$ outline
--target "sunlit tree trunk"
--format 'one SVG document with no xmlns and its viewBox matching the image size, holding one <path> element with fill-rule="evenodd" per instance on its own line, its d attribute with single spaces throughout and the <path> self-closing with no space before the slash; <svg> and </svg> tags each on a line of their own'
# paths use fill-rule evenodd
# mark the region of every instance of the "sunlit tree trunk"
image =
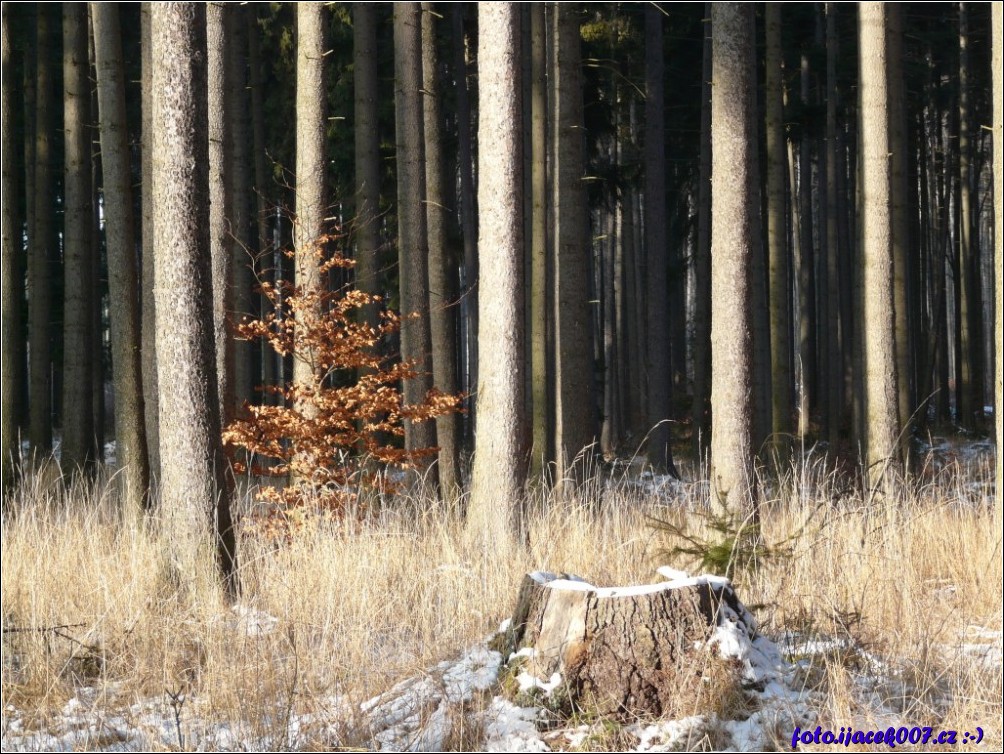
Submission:
<svg viewBox="0 0 1004 754">
<path fill-rule="evenodd" d="M 230 505 L 233 490 L 222 445 L 212 320 L 212 285 L 210 275 L 209 202 L 205 5 L 198 3 L 155 3 L 152 8 L 153 75 L 154 99 L 153 119 L 154 243 L 156 268 L 157 345 L 160 389 L 161 503 L 174 576 L 191 591 L 197 582 L 200 549 L 213 547 L 222 578 L 233 594 L 236 552 Z"/>
<path fill-rule="evenodd" d="M 512 94 L 521 90 L 520 13 L 516 3 L 484 3 L 479 5 L 479 165 L 480 249 L 485 250 L 479 263 L 483 283 L 479 297 L 481 353 L 492 353 L 492 368 L 481 370 L 477 397 L 479 418 L 467 528 L 488 560 L 511 551 L 519 540 L 527 460 L 524 382 L 522 98 Z"/>
<path fill-rule="evenodd" d="M 532 428 L 531 478 L 539 478 L 546 463 L 550 460 L 549 449 L 547 335 L 547 275 L 546 144 L 547 132 L 545 3 L 535 3 L 530 5 L 531 73 L 531 174 L 532 208 L 531 274 L 530 289 L 531 300 L 530 335 L 531 342 Z"/>
<path fill-rule="evenodd" d="M 153 196 L 154 192 L 152 167 L 153 67 L 150 2 L 142 2 L 141 7 L 141 77 L 142 145 L 141 151 L 142 199 L 141 236 L 142 240 L 141 301 L 141 360 L 145 423 L 151 480 L 158 480 L 160 475 L 159 426 L 159 397 L 156 353 L 155 270 L 153 247 Z"/>
<path fill-rule="evenodd" d="M 729 510 L 742 516 L 756 511 L 753 435 L 754 414 L 753 393 L 754 388 L 752 287 L 753 255 L 762 253 L 755 215 L 760 211 L 757 148 L 755 139 L 756 91 L 754 8 L 749 4 L 717 3 L 712 6 L 713 71 L 712 104 L 712 290 L 730 292 L 712 298 L 712 412 L 711 473 L 712 495 Z"/>
<path fill-rule="evenodd" d="M 871 485 L 890 489 L 898 465 L 899 449 L 898 403 L 893 290 L 893 265 L 890 208 L 891 167 L 889 157 L 886 10 L 882 3 L 862 3 L 860 10 L 860 70 L 861 134 L 862 247 L 864 274 L 863 288 L 865 353 L 865 374 L 867 397 L 867 461 Z"/>
</svg>

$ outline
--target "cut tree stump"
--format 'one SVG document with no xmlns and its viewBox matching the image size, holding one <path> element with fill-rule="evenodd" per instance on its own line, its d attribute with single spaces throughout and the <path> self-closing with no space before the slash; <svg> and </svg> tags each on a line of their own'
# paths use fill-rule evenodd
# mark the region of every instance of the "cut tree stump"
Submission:
<svg viewBox="0 0 1004 754">
<path fill-rule="evenodd" d="M 752 639 L 756 623 L 736 595 L 728 579 L 712 576 L 690 577 L 670 569 L 658 569 L 668 580 L 658 584 L 622 587 L 598 588 L 574 576 L 537 572 L 524 577 L 503 646 L 504 658 L 520 651 L 530 656 L 523 670 L 544 684 L 556 683 L 555 672 L 575 709 L 603 716 L 627 717 L 691 714 L 695 693 L 711 684 L 719 688 L 723 680 L 739 689 L 742 673 L 734 660 L 732 666 L 706 650 L 716 637 L 716 630 L 728 622 Z"/>
</svg>

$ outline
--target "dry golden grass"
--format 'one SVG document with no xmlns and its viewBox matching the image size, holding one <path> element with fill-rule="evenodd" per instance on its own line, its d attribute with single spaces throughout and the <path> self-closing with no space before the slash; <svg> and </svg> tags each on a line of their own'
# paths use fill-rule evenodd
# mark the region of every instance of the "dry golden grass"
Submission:
<svg viewBox="0 0 1004 754">
<path fill-rule="evenodd" d="M 122 515 L 112 478 L 65 487 L 52 473 L 35 475 L 9 502 L 2 535 L 3 697 L 26 725 L 43 729 L 81 686 L 89 686 L 95 706 L 120 710 L 150 696 L 176 695 L 182 738 L 215 721 L 239 721 L 241 736 L 282 746 L 290 714 L 342 710 L 341 741 L 367 745 L 366 734 L 344 701 L 359 702 L 482 640 L 509 614 L 523 572 L 539 569 L 577 573 L 599 585 L 655 580 L 661 552 L 674 543 L 651 526 L 650 516 L 674 519 L 693 535 L 711 537 L 702 513 L 703 484 L 676 487 L 673 499 L 646 497 L 628 483 L 594 484 L 577 503 L 531 503 L 530 550 L 511 562 L 486 562 L 466 544 L 458 512 L 413 494 L 361 523 L 317 525 L 283 546 L 245 538 L 241 552 L 242 605 L 275 616 L 275 630 L 258 634 L 225 606 L 207 554 L 199 588 L 185 597 L 171 584 L 156 523 Z M 887 728 L 892 710 L 901 724 L 965 730 L 982 725 L 988 747 L 1002 742 L 1001 603 L 1001 536 L 992 523 L 992 489 L 985 469 L 945 470 L 895 504 L 866 503 L 846 485 L 809 464 L 774 487 L 764 504 L 763 531 L 767 543 L 789 542 L 793 553 L 738 578 L 739 595 L 756 610 L 764 631 L 843 640 L 801 673 L 823 727 Z M 301 744 L 324 747 L 335 733 L 302 731 Z M 996 643 L 996 660 L 982 663 L 969 645 Z M 476 723 L 461 738 L 469 746 Z"/>
</svg>

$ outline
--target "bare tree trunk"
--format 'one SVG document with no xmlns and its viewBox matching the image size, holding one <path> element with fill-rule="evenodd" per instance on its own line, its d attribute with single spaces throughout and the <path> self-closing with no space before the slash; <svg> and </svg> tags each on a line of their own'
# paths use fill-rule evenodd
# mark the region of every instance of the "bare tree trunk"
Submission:
<svg viewBox="0 0 1004 754">
<path fill-rule="evenodd" d="M 767 78 L 766 82 L 767 138 L 768 243 L 769 247 L 772 397 L 772 444 L 779 465 L 786 463 L 792 434 L 792 384 L 790 368 L 790 348 L 791 344 L 789 262 L 787 239 L 785 188 L 785 152 L 781 31 L 781 4 L 772 2 L 767 4 L 766 18 L 767 48 Z"/>
<path fill-rule="evenodd" d="M 480 74 L 479 129 L 480 138 L 479 163 L 480 249 L 491 249 L 479 263 L 484 284 L 479 295 L 482 352 L 492 354 L 493 369 L 481 371 L 477 398 L 479 419 L 467 528 L 488 558 L 509 555 L 518 542 L 523 525 L 522 505 L 527 463 L 524 369 L 523 248 L 522 99 L 511 94 L 521 88 L 519 7 L 514 3 L 487 3 L 479 5 L 479 52 Z"/>
<path fill-rule="evenodd" d="M 711 309 L 712 305 L 711 272 L 711 99 L 712 53 L 710 25 L 711 3 L 705 3 L 705 13 L 701 92 L 701 119 L 697 247 L 695 257 L 695 314 L 693 426 L 695 456 L 702 463 L 706 460 L 711 440 Z"/>
<path fill-rule="evenodd" d="M 531 285 L 531 328 L 532 424 L 531 478 L 538 479 L 551 458 L 549 452 L 548 392 L 547 335 L 547 222 L 546 200 L 547 182 L 546 162 L 547 116 L 546 87 L 546 48 L 545 3 L 535 3 L 530 5 L 531 67 L 531 183 L 532 198 Z"/>
<path fill-rule="evenodd" d="M 231 37 L 228 47 L 227 74 L 229 86 L 225 95 L 228 99 L 227 107 L 230 117 L 230 173 L 232 206 L 230 219 L 231 237 L 230 241 L 232 278 L 232 319 L 237 322 L 253 317 L 252 292 L 254 273 L 254 253 L 251 239 L 252 187 L 251 133 L 249 126 L 248 77 L 248 30 L 244 14 L 254 9 L 236 4 L 229 8 L 226 28 Z M 228 410 L 235 416 L 246 403 L 253 400 L 255 366 L 254 345 L 249 341 L 236 339 L 228 332 L 229 347 L 233 348 L 233 366 L 232 381 L 233 403 Z"/>
<path fill-rule="evenodd" d="M 994 413 L 996 428 L 996 487 L 998 491 L 995 509 L 996 520 L 998 525 L 1004 517 L 1004 459 L 1004 272 L 1004 181 L 1004 97 L 1002 48 L 1004 50 L 1004 9 L 999 3 L 992 6 L 992 69 L 993 81 L 994 189 L 996 315 L 995 340 L 996 356 Z"/>
<path fill-rule="evenodd" d="M 881 3 L 862 3 L 860 11 L 860 68 L 862 183 L 862 231 L 864 274 L 865 361 L 867 400 L 867 459 L 870 483 L 890 490 L 899 457 L 898 403 L 893 292 L 893 269 L 890 206 L 891 170 L 889 160 L 886 11 Z"/>
<path fill-rule="evenodd" d="M 153 114 L 155 213 L 154 221 L 158 319 L 157 340 L 160 393 L 160 434 L 162 467 L 161 500 L 175 574 L 182 584 L 193 586 L 198 577 L 199 551 L 212 545 L 220 572 L 230 594 L 235 593 L 236 553 L 230 506 L 233 489 L 223 450 L 212 331 L 206 325 L 212 321 L 212 283 L 210 279 L 209 195 L 206 78 L 206 8 L 200 3 L 157 3 L 152 6 L 153 58 L 159 62 L 153 72 L 154 106 Z"/>
<path fill-rule="evenodd" d="M 62 445 L 61 461 L 67 473 L 71 474 L 93 463 L 92 352 L 90 339 L 93 254 L 91 246 L 92 197 L 90 149 L 90 82 L 87 44 L 88 34 L 86 3 L 63 3 L 63 23 L 64 201 L 64 281 L 63 322 Z"/>
<path fill-rule="evenodd" d="M 422 202 L 426 189 L 424 158 L 422 104 L 421 11 L 420 3 L 402 3 L 394 6 L 395 88 L 395 106 L 398 182 L 398 242 L 400 295 L 402 314 L 406 316 L 401 327 L 401 350 L 403 359 L 414 364 L 418 375 L 404 383 L 404 399 L 407 404 L 417 404 L 423 401 L 431 385 L 431 343 L 428 306 L 428 242 L 426 217 Z M 432 422 L 405 421 L 405 445 L 410 451 L 435 446 L 435 428 Z"/>
<path fill-rule="evenodd" d="M 458 392 L 457 365 L 455 352 L 457 288 L 451 251 L 447 245 L 448 208 L 454 202 L 447 198 L 444 164 L 441 107 L 441 89 L 436 48 L 436 28 L 434 3 L 422 3 L 422 38 L 423 110 L 425 153 L 426 217 L 428 233 L 429 311 L 432 351 L 433 383 L 438 390 L 451 395 Z M 454 498 L 461 485 L 459 462 L 460 440 L 457 414 L 451 412 L 436 418 L 436 442 L 439 447 L 438 474 L 443 499 Z"/>
<path fill-rule="evenodd" d="M 800 236 L 798 242 L 798 297 L 799 320 L 798 376 L 800 401 L 798 435 L 804 443 L 810 432 L 812 408 L 815 402 L 816 374 L 816 340 L 815 336 L 816 310 L 811 189 L 811 160 L 809 135 L 803 130 L 800 138 L 798 164 L 798 212 Z M 802 53 L 800 67 L 800 95 L 803 106 L 809 105 L 809 92 L 810 72 L 808 54 Z"/>
<path fill-rule="evenodd" d="M 727 509 L 741 516 L 756 512 L 753 435 L 754 414 L 753 395 L 754 382 L 752 289 L 753 255 L 762 253 L 755 215 L 760 211 L 757 148 L 755 138 L 755 106 L 754 6 L 735 3 L 719 3 L 712 6 L 713 65 L 712 116 L 712 192 L 713 210 L 712 239 L 712 289 L 731 293 L 727 296 L 715 296 L 712 302 L 712 401 L 711 480 L 713 496 Z"/>
<path fill-rule="evenodd" d="M 905 87 L 903 79 L 903 9 L 899 4 L 893 3 L 888 6 L 888 67 L 891 180 L 891 225 L 894 274 L 894 289 L 896 360 L 898 377 L 898 412 L 900 427 L 900 449 L 903 465 L 908 468 L 910 459 L 910 443 L 913 408 L 910 383 L 910 318 L 908 306 L 908 206 L 907 145 L 905 103 Z"/>
<path fill-rule="evenodd" d="M 223 2 L 211 2 L 206 4 L 208 60 L 208 75 L 210 226 L 213 297 L 213 319 L 216 354 L 216 373 L 224 427 L 233 419 L 234 393 L 234 342 L 228 331 L 228 319 L 233 311 L 233 257 L 231 251 L 231 219 L 233 215 L 232 174 L 232 131 L 233 114 L 229 110 L 232 99 L 227 96 L 234 83 L 230 79 L 227 65 L 231 43 L 228 18 L 233 9 Z"/>
<path fill-rule="evenodd" d="M 325 105 L 327 96 L 324 77 L 325 29 L 327 17 L 321 2 L 297 3 L 296 173 L 296 217 L 293 227 L 293 243 L 295 251 L 295 285 L 301 296 L 322 291 L 323 282 L 320 270 L 322 237 L 325 231 L 324 219 L 326 208 Z M 308 346 L 305 352 L 294 354 L 292 381 L 295 388 L 308 392 L 315 385 L 319 368 L 314 350 Z M 309 312 L 300 307 L 294 312 L 296 329 L 302 329 L 321 317 L 320 303 L 316 301 Z M 297 397 L 296 410 L 308 421 L 316 416 L 316 409 L 308 398 Z M 309 469 L 299 468 L 294 475 L 294 482 L 309 481 Z"/>
<path fill-rule="evenodd" d="M 52 422 L 51 327 L 52 309 L 51 272 L 57 239 L 55 212 L 52 145 L 54 112 L 56 108 L 51 49 L 56 23 L 55 8 L 43 5 L 38 7 L 37 16 L 36 113 L 34 127 L 35 149 L 33 227 L 33 236 L 29 251 L 28 281 L 29 297 L 30 385 L 30 420 L 29 437 L 33 454 L 38 457 L 48 454 L 52 447 Z"/>
<path fill-rule="evenodd" d="M 15 123 L 21 85 L 14 78 L 15 64 L 12 40 L 13 32 L 10 4 L 2 7 L 2 113 L 0 119 L 2 126 L 2 150 L 5 157 L 2 164 L 2 264 L 0 268 L 0 304 L 2 308 L 2 365 L 0 383 L 0 465 L 2 469 L 2 493 L 6 493 L 13 485 L 18 468 L 20 453 L 15 411 L 18 394 L 15 375 L 17 371 L 15 342 L 21 337 L 18 264 L 22 243 L 22 219 L 20 211 L 20 179 L 16 157 L 18 147 Z"/>
<path fill-rule="evenodd" d="M 826 237 L 826 304 L 825 319 L 830 325 L 830 334 L 826 341 L 827 355 L 826 393 L 827 439 L 832 447 L 838 441 L 843 411 L 843 386 L 844 380 L 842 352 L 846 334 L 840 329 L 840 287 L 839 265 L 841 254 L 838 235 L 839 219 L 837 213 L 838 200 L 837 121 L 837 93 L 836 70 L 837 59 L 836 4 L 826 3 L 826 183 L 825 229 Z"/>
<path fill-rule="evenodd" d="M 110 314 L 116 425 L 117 457 L 119 468 L 124 470 L 125 500 L 138 507 L 148 502 L 150 475 L 140 348 L 139 274 L 136 264 L 132 190 L 119 14 L 117 5 L 97 2 L 90 5 L 94 30 L 105 208 L 106 242 L 109 274 Z"/>
<path fill-rule="evenodd" d="M 591 311 L 589 289 L 589 257 L 587 201 L 583 181 L 584 167 L 583 118 L 579 9 L 578 3 L 562 3 L 555 6 L 555 90 L 556 106 L 555 155 L 555 314 L 556 394 L 555 451 L 559 484 L 581 481 L 586 464 L 579 454 L 590 454 L 596 435 L 596 416 Z"/>
<path fill-rule="evenodd" d="M 647 353 L 649 429 L 648 461 L 657 473 L 669 472 L 673 477 L 678 477 L 673 460 L 670 430 L 673 378 L 670 360 L 671 346 L 669 259 L 666 230 L 666 174 L 663 67 L 662 9 L 648 4 L 645 8 L 645 77 L 646 81 L 645 178 L 645 235 L 647 252 L 648 306 L 648 319 L 650 330 Z M 685 354 L 674 354 L 674 358 L 681 358 Z"/>
<path fill-rule="evenodd" d="M 142 148 L 141 152 L 142 200 L 141 234 L 142 240 L 141 301 L 142 380 L 146 433 L 151 480 L 157 480 L 160 476 L 159 407 L 158 369 L 156 351 L 155 276 L 154 250 L 153 205 L 154 190 L 152 165 L 153 145 L 152 127 L 153 107 L 153 67 L 151 21 L 151 2 L 143 2 L 141 6 L 142 110 Z"/>
<path fill-rule="evenodd" d="M 468 58 L 465 41 L 463 17 L 463 4 L 455 2 L 452 6 L 452 20 L 454 63 L 457 78 L 456 99 L 458 134 L 458 166 L 460 190 L 461 230 L 463 240 L 464 298 L 466 302 L 467 360 L 465 391 L 472 394 L 478 383 L 478 268 L 477 231 L 478 213 L 475 181 L 473 173 L 474 157 L 471 130 L 471 108 L 468 90 Z M 469 400 L 466 427 L 466 443 L 469 448 L 473 447 L 474 429 L 476 425 L 476 404 Z"/>
<path fill-rule="evenodd" d="M 376 295 L 380 294 L 379 281 L 380 161 L 379 144 L 376 9 L 375 3 L 363 2 L 353 4 L 355 121 L 356 228 L 356 264 L 355 271 L 356 287 L 367 294 Z M 375 328 L 378 324 L 378 304 L 363 307 L 362 316 L 365 322 Z"/>
</svg>

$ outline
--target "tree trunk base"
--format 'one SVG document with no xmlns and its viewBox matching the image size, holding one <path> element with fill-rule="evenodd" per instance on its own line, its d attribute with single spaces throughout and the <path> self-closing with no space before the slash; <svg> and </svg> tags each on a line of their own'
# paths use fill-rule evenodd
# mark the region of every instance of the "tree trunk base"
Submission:
<svg viewBox="0 0 1004 754">
<path fill-rule="evenodd" d="M 514 614 L 504 637 L 504 656 L 532 647 L 525 671 L 543 683 L 554 682 L 557 672 L 574 708 L 603 716 L 634 717 L 639 715 L 658 716 L 694 713 L 695 692 L 712 683 L 718 694 L 723 680 L 736 690 L 741 690 L 742 670 L 740 662 L 722 660 L 704 649 L 727 620 L 751 636 L 756 626 L 727 579 L 711 576 L 688 578 L 665 569 L 671 580 L 659 584 L 599 589 L 573 576 L 535 572 L 526 576 L 521 585 Z"/>
</svg>

